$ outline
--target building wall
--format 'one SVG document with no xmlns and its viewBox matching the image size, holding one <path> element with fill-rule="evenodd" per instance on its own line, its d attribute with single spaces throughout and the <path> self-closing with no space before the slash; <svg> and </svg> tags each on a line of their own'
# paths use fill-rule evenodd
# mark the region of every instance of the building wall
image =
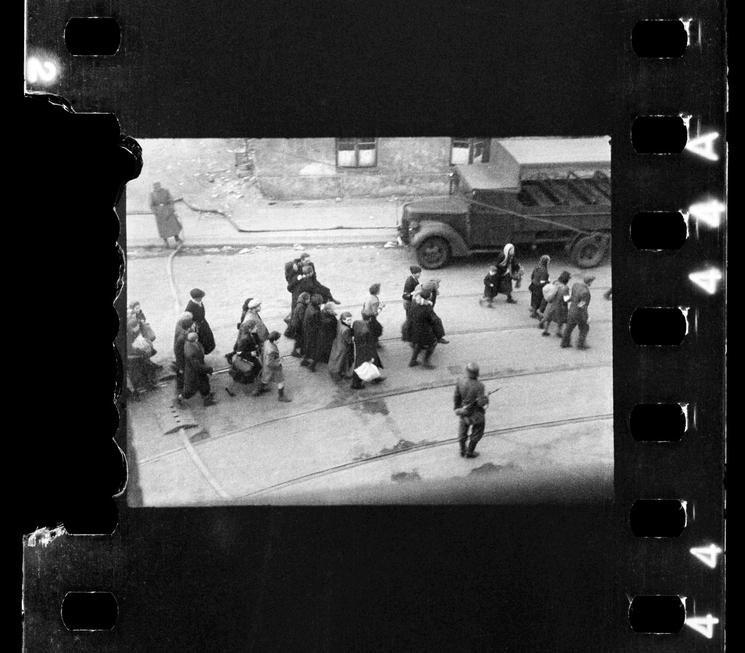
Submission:
<svg viewBox="0 0 745 653">
<path fill-rule="evenodd" d="M 257 180 L 264 197 L 278 200 L 401 196 L 443 194 L 448 192 L 450 168 L 449 164 L 451 139 L 447 137 L 431 138 L 379 138 L 377 142 L 377 166 L 373 168 L 336 168 L 336 142 L 334 138 L 303 139 L 258 139 L 251 142 Z"/>
</svg>

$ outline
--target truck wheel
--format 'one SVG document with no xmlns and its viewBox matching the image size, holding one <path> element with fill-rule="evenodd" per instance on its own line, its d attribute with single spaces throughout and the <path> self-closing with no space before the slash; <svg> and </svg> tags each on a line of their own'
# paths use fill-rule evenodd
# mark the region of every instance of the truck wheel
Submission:
<svg viewBox="0 0 745 653">
<path fill-rule="evenodd" d="M 417 249 L 417 257 L 421 266 L 426 269 L 435 269 L 443 267 L 450 260 L 450 247 L 447 241 L 440 237 L 429 237 L 422 242 Z"/>
<path fill-rule="evenodd" d="M 571 262 L 580 268 L 588 268 L 595 267 L 600 264 L 604 257 L 608 247 L 608 243 L 607 239 L 593 236 L 584 236 L 577 241 L 572 248 L 571 253 Z"/>
</svg>

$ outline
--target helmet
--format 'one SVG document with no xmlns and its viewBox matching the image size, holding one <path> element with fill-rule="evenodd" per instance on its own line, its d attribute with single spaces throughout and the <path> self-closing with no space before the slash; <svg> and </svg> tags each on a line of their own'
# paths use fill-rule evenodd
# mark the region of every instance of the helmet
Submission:
<svg viewBox="0 0 745 653">
<path fill-rule="evenodd" d="M 474 362 L 470 362 L 466 367 L 466 371 L 468 375 L 474 378 L 479 376 L 479 368 L 478 364 Z"/>
</svg>

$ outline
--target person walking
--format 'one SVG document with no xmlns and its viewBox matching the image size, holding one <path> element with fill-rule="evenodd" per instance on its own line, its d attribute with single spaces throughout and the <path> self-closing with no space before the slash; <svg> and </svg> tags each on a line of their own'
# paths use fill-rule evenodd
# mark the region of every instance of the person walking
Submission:
<svg viewBox="0 0 745 653">
<path fill-rule="evenodd" d="M 300 363 L 301 366 L 308 367 L 311 372 L 315 372 L 316 368 L 315 364 L 318 356 L 319 337 L 321 325 L 321 310 L 320 308 L 323 303 L 323 299 L 321 295 L 315 294 L 310 296 L 310 302 L 305 311 L 303 318 L 302 332 L 303 338 L 303 358 Z"/>
<path fill-rule="evenodd" d="M 303 340 L 303 321 L 305 312 L 310 302 L 310 296 L 308 292 L 303 292 L 298 296 L 296 305 L 292 312 L 289 323 L 284 334 L 288 339 L 294 340 L 293 348 L 291 355 L 297 358 L 302 358 Z"/>
<path fill-rule="evenodd" d="M 174 206 L 174 202 L 169 191 L 161 186 L 160 182 L 155 182 L 150 197 L 150 207 L 156 219 L 156 226 L 160 237 L 164 242 L 166 247 L 170 247 L 168 237 L 174 237 L 177 248 L 182 241 L 180 235 L 183 229 L 183 227 L 176 214 Z"/>
<path fill-rule="evenodd" d="M 571 346 L 571 334 L 575 327 L 578 327 L 579 333 L 576 347 L 579 349 L 586 349 L 590 348 L 586 344 L 586 337 L 589 331 L 589 320 L 588 309 L 591 297 L 591 294 L 589 289 L 595 277 L 590 275 L 586 275 L 582 282 L 576 282 L 572 285 L 569 302 L 567 322 L 561 344 L 561 348 L 566 348 Z"/>
<path fill-rule="evenodd" d="M 276 331 L 271 331 L 262 346 L 262 368 L 259 383 L 251 396 L 259 396 L 269 390 L 269 383 L 276 383 L 278 391 L 278 401 L 283 402 L 290 402 L 291 400 L 284 394 L 285 382 L 281 360 L 276 342 L 280 338 L 281 334 Z"/>
<path fill-rule="evenodd" d="M 545 309 L 546 304 L 544 303 L 543 290 L 544 286 L 549 282 L 549 273 L 548 268 L 551 258 L 547 255 L 542 255 L 539 260 L 537 267 L 533 271 L 531 277 L 531 282 L 528 289 L 531 293 L 530 317 L 536 319 L 540 319 L 540 315 Z"/>
<path fill-rule="evenodd" d="M 479 372 L 478 363 L 472 362 L 466 366 L 466 376 L 459 379 L 456 383 L 454 395 L 454 410 L 459 419 L 458 439 L 461 457 L 474 458 L 479 455 L 475 450 L 477 444 L 483 436 L 485 427 L 485 409 L 489 402 L 483 383 L 478 380 Z"/>
<path fill-rule="evenodd" d="M 550 336 L 549 327 L 552 321 L 557 324 L 556 337 L 563 337 L 562 330 L 567 320 L 567 304 L 570 295 L 568 284 L 571 277 L 569 271 L 563 271 L 555 281 L 544 288 L 544 300 L 547 301 L 547 306 L 539 322 L 538 326 L 543 329 L 542 336 Z"/>
<path fill-rule="evenodd" d="M 435 330 L 437 337 L 437 342 L 443 344 L 449 344 L 450 341 L 444 338 L 445 333 L 444 326 L 441 319 L 434 311 L 434 307 L 439 296 L 440 292 L 440 279 L 435 278 L 422 283 L 418 286 L 412 294 L 413 303 L 431 305 L 435 319 Z M 422 297 L 423 292 L 428 294 L 426 298 Z"/>
<path fill-rule="evenodd" d="M 190 312 L 193 316 L 195 328 L 199 338 L 200 343 L 203 347 L 205 354 L 210 354 L 215 348 L 215 341 L 213 333 L 209 324 L 206 319 L 206 313 L 203 299 L 206 293 L 202 290 L 198 288 L 194 288 L 190 292 L 191 299 L 187 305 L 185 311 Z"/>
<path fill-rule="evenodd" d="M 344 312 L 340 315 L 337 327 L 336 336 L 332 345 L 328 365 L 329 373 L 334 381 L 339 381 L 345 378 L 350 378 L 352 374 L 352 370 L 354 359 L 354 355 L 352 329 L 352 314 L 349 312 Z"/>
<path fill-rule="evenodd" d="M 248 304 L 248 308 L 241 326 L 240 330 L 252 333 L 256 341 L 258 346 L 261 346 L 268 336 L 269 332 L 260 315 L 262 307 L 262 301 L 258 298 L 253 298 Z"/>
<path fill-rule="evenodd" d="M 380 369 L 384 368 L 376 344 L 378 339 L 382 332 L 382 329 L 377 321 L 373 322 L 369 317 L 360 319 L 352 323 L 354 353 L 354 359 L 353 370 L 359 367 L 365 362 L 370 362 Z M 364 387 L 364 383 L 357 374 L 353 371 L 352 376 L 352 383 L 351 387 L 354 389 L 360 389 Z M 381 376 L 373 380 L 374 383 L 381 383 L 385 378 Z"/>
<path fill-rule="evenodd" d="M 320 310 L 320 317 L 316 351 L 316 356 L 314 360 L 314 365 L 320 363 L 328 363 L 333 345 L 337 334 L 338 326 L 338 321 L 333 303 L 325 303 Z"/>
<path fill-rule="evenodd" d="M 491 265 L 486 275 L 483 280 L 484 286 L 483 296 L 479 300 L 480 305 L 486 304 L 488 308 L 493 308 L 493 302 L 498 292 L 499 278 L 496 265 Z"/>
<path fill-rule="evenodd" d="M 519 288 L 521 267 L 515 256 L 515 248 L 513 244 L 507 243 L 500 254 L 496 263 L 497 271 L 499 279 L 497 289 L 497 293 L 501 293 L 506 295 L 506 303 L 518 303 L 512 298 L 513 284 L 513 279 L 515 279 Z"/>
<path fill-rule="evenodd" d="M 369 288 L 369 295 L 363 304 L 361 313 L 363 318 L 369 317 L 370 319 L 378 324 L 379 329 L 376 327 L 375 331 L 379 330 L 382 335 L 383 330 L 382 325 L 379 324 L 377 317 L 386 305 L 380 300 L 379 295 L 381 287 L 380 283 L 374 283 Z M 380 348 L 382 346 L 378 340 L 375 345 Z"/>
<path fill-rule="evenodd" d="M 416 265 L 410 266 L 410 275 L 404 282 L 402 298 L 404 311 L 407 316 L 412 303 L 412 294 L 419 284 L 419 279 L 421 275 L 422 268 Z"/>
<path fill-rule="evenodd" d="M 183 392 L 177 396 L 177 403 L 183 407 L 186 401 L 199 392 L 203 399 L 203 405 L 207 407 L 217 403 L 210 388 L 209 375 L 213 373 L 213 368 L 205 364 L 204 358 L 205 354 L 196 332 L 192 331 L 187 334 L 184 346 L 184 356 L 185 364 Z"/>
<path fill-rule="evenodd" d="M 174 367 L 176 375 L 176 393 L 177 397 L 183 390 L 185 366 L 184 349 L 187 335 L 194 330 L 193 325 L 193 315 L 189 312 L 184 312 L 178 320 L 175 327 L 173 348 L 174 356 Z"/>
<path fill-rule="evenodd" d="M 145 337 L 141 330 L 140 322 L 133 316 L 129 316 L 127 323 L 126 337 L 127 351 L 127 374 L 133 390 L 137 393 L 154 388 L 156 383 L 156 372 L 161 367 L 150 360 L 155 352 L 150 340 Z"/>
<path fill-rule="evenodd" d="M 409 362 L 409 367 L 420 365 L 418 359 L 419 353 L 424 352 L 424 361 L 420 364 L 427 369 L 433 369 L 434 365 L 430 364 L 430 359 L 436 347 L 438 341 L 437 332 L 437 319 L 431 304 L 426 302 L 430 297 L 430 290 L 423 290 L 420 295 L 424 302 L 414 302 L 410 308 L 409 315 L 411 334 L 412 356 Z"/>
</svg>

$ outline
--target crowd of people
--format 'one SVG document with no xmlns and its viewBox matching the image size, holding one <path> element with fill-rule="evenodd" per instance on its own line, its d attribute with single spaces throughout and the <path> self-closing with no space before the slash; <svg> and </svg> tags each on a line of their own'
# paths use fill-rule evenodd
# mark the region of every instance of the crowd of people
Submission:
<svg viewBox="0 0 745 653">
<path fill-rule="evenodd" d="M 229 395 L 235 396 L 236 385 L 254 384 L 252 396 L 259 397 L 276 385 L 278 402 L 292 401 L 285 393 L 285 379 L 277 343 L 282 335 L 293 342 L 291 353 L 309 373 L 314 373 L 324 364 L 335 383 L 351 382 L 351 388 L 360 389 L 367 383 L 380 383 L 385 380 L 381 356 L 383 327 L 378 318 L 387 305 L 381 298 L 381 284 L 373 283 L 356 319 L 349 310 L 337 315 L 336 306 L 340 304 L 330 289 L 319 281 L 310 254 L 304 253 L 285 264 L 286 289 L 290 295 L 290 310 L 285 319 L 285 331 L 269 330 L 261 316 L 262 302 L 259 297 L 249 297 L 242 304 L 236 339 L 231 352 L 226 354 L 232 383 L 225 388 Z M 570 347 L 573 330 L 578 329 L 577 349 L 585 349 L 589 329 L 588 308 L 593 277 L 588 275 L 570 286 L 571 273 L 564 271 L 552 282 L 549 274 L 550 256 L 542 255 L 532 273 L 530 283 L 530 316 L 537 320 L 544 336 L 550 335 L 549 327 L 554 322 L 562 347 Z M 203 290 L 194 287 L 183 313 L 176 322 L 173 347 L 177 402 L 183 404 L 199 392 L 206 407 L 217 402 L 209 384 L 213 369 L 205 363 L 205 356 L 215 350 L 215 338 L 206 316 Z M 432 358 L 438 344 L 447 344 L 443 322 L 435 311 L 440 288 L 440 279 L 421 280 L 422 269 L 414 264 L 404 282 L 401 296 L 404 312 L 400 338 L 411 346 L 410 367 L 434 368 Z M 160 366 L 152 362 L 155 336 L 138 302 L 130 304 L 127 319 L 127 342 L 130 380 L 136 391 L 153 387 Z M 493 308 L 500 293 L 506 297 L 506 303 L 514 304 L 513 289 L 520 286 L 524 270 L 516 258 L 514 245 L 507 244 L 483 279 L 484 289 L 480 304 Z"/>
</svg>

